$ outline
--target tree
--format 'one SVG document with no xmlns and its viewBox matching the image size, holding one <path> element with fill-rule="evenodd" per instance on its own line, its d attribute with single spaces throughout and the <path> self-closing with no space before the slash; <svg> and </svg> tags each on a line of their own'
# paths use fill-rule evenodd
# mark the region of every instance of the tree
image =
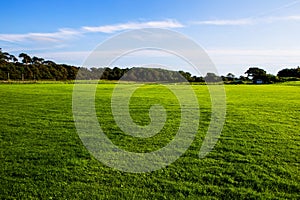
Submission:
<svg viewBox="0 0 300 200">
<path fill-rule="evenodd" d="M 249 80 L 248 77 L 242 76 L 242 74 L 239 78 L 239 80 L 244 81 L 248 81 Z"/>
<path fill-rule="evenodd" d="M 19 60 L 13 55 L 10 55 L 9 60 L 10 60 L 14 63 L 15 63 Z"/>
<path fill-rule="evenodd" d="M 35 64 L 42 64 L 44 60 L 43 58 L 39 58 L 35 56 L 32 58 L 32 63 Z"/>
<path fill-rule="evenodd" d="M 189 72 L 179 71 L 180 74 L 188 81 L 192 80 L 191 79 L 191 74 Z"/>
<path fill-rule="evenodd" d="M 22 53 L 18 55 L 20 56 L 18 57 L 22 58 L 22 62 L 27 65 L 33 62 L 32 61 L 32 60 L 30 56 L 24 53 Z"/>
<path fill-rule="evenodd" d="M 293 68 L 289 69 L 287 68 L 282 70 L 278 72 L 277 76 L 282 77 L 296 77 L 300 78 L 300 67 L 298 66 L 297 68 Z"/>
<path fill-rule="evenodd" d="M 5 61 L 9 61 L 10 55 L 10 54 L 6 52 L 2 52 L 2 48 L 0 48 L 0 60 Z"/>
<path fill-rule="evenodd" d="M 42 64 L 49 66 L 53 66 L 52 67 L 56 66 L 56 63 L 52 61 L 48 60 L 44 61 L 42 61 Z"/>
<path fill-rule="evenodd" d="M 119 68 L 118 67 L 114 67 L 112 71 L 113 75 L 113 77 L 115 80 L 119 80 L 123 75 L 123 71 Z"/>
<path fill-rule="evenodd" d="M 252 80 L 260 79 L 265 80 L 266 76 L 266 71 L 257 67 L 251 67 L 244 73 L 247 74 L 248 79 L 250 77 L 252 77 Z"/>
<path fill-rule="evenodd" d="M 4 60 L 8 62 L 10 60 L 10 56 L 11 56 L 9 53 L 5 52 L 3 53 L 4 57 Z"/>
<path fill-rule="evenodd" d="M 0 60 L 7 61 L 5 62 L 13 61 L 11 62 L 15 63 L 19 60 L 13 55 L 10 55 L 10 54 L 6 52 L 2 52 L 2 48 L 0 48 Z"/>
<path fill-rule="evenodd" d="M 266 74 L 266 83 L 273 83 L 280 82 L 281 81 L 279 77 L 272 74 Z"/>
<path fill-rule="evenodd" d="M 233 81 L 235 79 L 235 75 L 231 73 L 228 73 L 226 76 L 226 77 L 229 81 Z"/>
<path fill-rule="evenodd" d="M 221 77 L 218 76 L 214 73 L 212 73 L 208 72 L 205 77 L 205 79 L 204 77 L 206 83 L 215 83 L 222 82 L 222 81 Z"/>
<path fill-rule="evenodd" d="M 2 48 L 0 48 L 0 61 L 4 60 L 4 56 L 2 50 Z"/>
</svg>

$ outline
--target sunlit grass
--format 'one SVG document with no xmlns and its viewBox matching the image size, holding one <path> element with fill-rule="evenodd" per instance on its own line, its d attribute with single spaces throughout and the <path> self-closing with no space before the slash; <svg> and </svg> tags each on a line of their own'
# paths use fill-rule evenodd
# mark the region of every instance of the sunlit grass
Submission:
<svg viewBox="0 0 300 200">
<path fill-rule="evenodd" d="M 170 166 L 151 173 L 133 174 L 122 172 L 109 168 L 92 157 L 83 145 L 76 132 L 72 111 L 72 84 L 55 84 L 0 84 L 0 93 L 1 97 L 0 108 L 0 199 L 7 199 L 13 198 L 22 199 L 121 199 L 164 199 L 201 198 L 212 199 L 216 198 L 239 199 L 243 198 L 258 199 L 275 198 L 300 199 L 300 175 L 299 170 L 300 156 L 300 128 L 300 87 L 296 84 L 264 85 L 225 85 L 227 98 L 227 113 L 226 122 L 220 139 L 212 152 L 205 159 L 199 159 L 198 154 L 209 123 L 210 115 L 210 104 L 207 86 L 199 85 L 193 86 L 198 98 L 200 106 L 200 116 L 199 129 L 194 142 L 186 153 Z M 115 84 L 99 84 L 97 92 L 97 114 L 104 131 L 115 144 L 127 150 L 139 152 L 149 152 L 160 148 L 167 144 L 172 139 L 178 128 L 179 112 L 178 102 L 170 92 L 155 85 L 145 86 L 136 91 L 132 97 L 130 106 L 132 119 L 141 125 L 145 125 L 149 122 L 148 109 L 152 103 L 160 103 L 165 106 L 168 113 L 167 123 L 162 132 L 153 138 L 141 139 L 126 136 L 115 123 L 110 108 L 110 100 Z"/>
</svg>

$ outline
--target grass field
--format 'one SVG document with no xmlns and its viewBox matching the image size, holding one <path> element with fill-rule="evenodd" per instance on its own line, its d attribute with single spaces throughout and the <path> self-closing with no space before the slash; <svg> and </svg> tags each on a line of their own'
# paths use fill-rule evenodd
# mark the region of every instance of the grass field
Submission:
<svg viewBox="0 0 300 200">
<path fill-rule="evenodd" d="M 212 152 L 205 158 L 199 159 L 198 154 L 209 123 L 210 115 L 210 104 L 207 86 L 199 85 L 193 86 L 199 100 L 201 115 L 198 132 L 194 142 L 186 153 L 175 162 L 167 167 L 150 173 L 135 174 L 122 172 L 108 167 L 93 158 L 83 145 L 76 132 L 72 111 L 72 84 L 0 84 L 0 183 L 0 199 L 181 199 L 185 198 L 198 199 L 300 199 L 300 83 L 274 85 L 225 85 L 227 98 L 227 113 L 226 122 L 220 139 Z M 161 133 L 152 138 L 144 139 L 138 139 L 124 135 L 119 129 L 114 122 L 110 107 L 110 99 L 115 84 L 100 84 L 97 91 L 97 110 L 99 121 L 105 132 L 115 144 L 126 150 L 140 152 L 147 152 L 159 149 L 171 141 L 178 127 L 179 105 L 175 98 L 166 90 L 154 85 L 148 85 L 141 88 L 132 96 L 130 108 L 132 118 L 137 123 L 143 125 L 149 123 L 148 108 L 153 103 L 161 102 L 166 108 L 168 115 L 167 123 Z"/>
</svg>

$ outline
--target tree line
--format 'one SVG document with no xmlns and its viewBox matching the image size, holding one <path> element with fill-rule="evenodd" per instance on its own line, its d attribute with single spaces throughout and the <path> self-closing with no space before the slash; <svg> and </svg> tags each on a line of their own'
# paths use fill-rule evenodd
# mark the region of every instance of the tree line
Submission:
<svg viewBox="0 0 300 200">
<path fill-rule="evenodd" d="M 0 47 L 0 80 L 69 80 L 80 79 L 84 80 L 89 79 L 94 79 L 117 80 L 121 79 L 125 81 L 143 81 L 150 82 L 163 81 L 182 82 L 186 81 L 193 82 L 218 82 L 222 81 L 226 83 L 232 83 L 237 84 L 252 81 L 259 81 L 262 83 L 271 83 L 280 82 L 288 80 L 300 80 L 300 68 L 287 68 L 279 71 L 277 75 L 268 74 L 266 71 L 257 67 L 250 67 L 245 73 L 246 76 L 241 76 L 237 77 L 233 74 L 229 73 L 225 76 L 220 77 L 213 73 L 207 73 L 205 77 L 197 76 L 192 76 L 191 73 L 182 71 L 174 72 L 176 71 L 154 68 L 117 68 L 119 67 L 110 68 L 106 67 L 102 68 L 86 68 L 73 66 L 65 64 L 58 64 L 52 61 L 34 56 L 32 57 L 24 53 L 19 54 L 17 57 L 6 52 L 3 52 Z"/>
</svg>

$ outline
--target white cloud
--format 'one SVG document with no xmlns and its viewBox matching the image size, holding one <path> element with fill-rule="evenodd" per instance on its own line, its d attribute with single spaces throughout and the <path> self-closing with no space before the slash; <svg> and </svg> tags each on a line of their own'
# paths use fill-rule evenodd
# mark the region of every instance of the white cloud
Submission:
<svg viewBox="0 0 300 200">
<path fill-rule="evenodd" d="M 269 22 L 284 21 L 300 21 L 300 15 L 291 15 L 293 16 L 288 16 L 274 17 L 270 17 L 265 20 Z"/>
<path fill-rule="evenodd" d="M 77 36 L 81 34 L 79 31 L 71 29 L 59 29 L 59 31 L 50 33 L 36 33 L 16 34 L 0 34 L 0 40 L 10 42 L 29 42 L 33 41 L 40 42 L 59 42 L 62 40 L 74 37 L 75 36 Z"/>
<path fill-rule="evenodd" d="M 129 30 L 144 28 L 179 28 L 184 27 L 182 24 L 174 20 L 166 20 L 164 21 L 152 21 L 139 23 L 131 22 L 120 24 L 111 25 L 101 26 L 88 26 L 82 27 L 83 30 L 87 32 L 96 32 L 109 33 L 113 33 L 118 31 Z"/>
<path fill-rule="evenodd" d="M 79 29 L 60 29 L 56 32 L 44 33 L 36 33 L 14 34 L 0 34 L 0 41 L 13 42 L 11 43 L 22 42 L 43 42 L 58 43 L 64 40 L 73 38 L 89 32 L 113 33 L 118 31 L 145 28 L 179 28 L 184 26 L 175 20 L 166 20 L 162 21 L 151 21 L 138 23 L 136 22 L 130 22 L 122 24 L 110 25 L 92 27 L 86 26 L 82 27 Z"/>
<path fill-rule="evenodd" d="M 238 56 L 272 56 L 276 57 L 280 56 L 283 57 L 292 56 L 299 57 L 300 59 L 300 49 L 277 49 L 273 50 L 265 49 L 211 49 L 206 51 L 210 54 L 218 55 L 222 55 L 227 56 L 227 55 Z"/>
<path fill-rule="evenodd" d="M 254 22 L 250 19 L 237 19 L 235 20 L 210 20 L 200 21 L 192 22 L 192 24 L 205 25 L 217 25 L 221 26 L 230 25 L 246 25 L 251 24 Z"/>
<path fill-rule="evenodd" d="M 209 20 L 197 21 L 191 22 L 191 24 L 202 25 L 206 25 L 225 26 L 233 26 L 250 25 L 266 23 L 274 23 L 282 21 L 299 21 L 300 23 L 300 15 L 292 15 L 292 16 L 268 17 L 262 17 L 260 18 L 256 17 L 252 18 L 232 19 L 225 19 Z"/>
</svg>

